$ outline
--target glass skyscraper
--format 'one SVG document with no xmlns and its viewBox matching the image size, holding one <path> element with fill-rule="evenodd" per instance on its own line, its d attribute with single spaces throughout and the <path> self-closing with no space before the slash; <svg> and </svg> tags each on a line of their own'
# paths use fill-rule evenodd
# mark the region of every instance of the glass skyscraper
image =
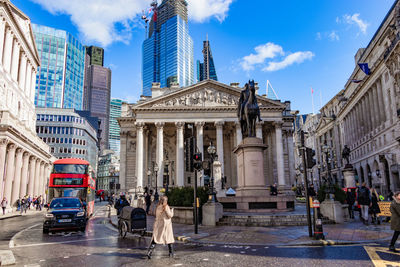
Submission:
<svg viewBox="0 0 400 267">
<path fill-rule="evenodd" d="M 82 110 L 83 106 L 84 67 L 85 61 L 85 47 L 73 36 L 68 32 L 40 25 L 32 24 L 32 28 L 34 33 L 36 43 L 41 62 L 41 66 L 38 69 L 36 82 L 35 105 L 39 107 L 69 108 L 73 108 L 77 110 Z"/>
<path fill-rule="evenodd" d="M 203 52 L 204 63 L 200 63 L 200 61 L 197 61 L 197 77 L 198 81 L 206 80 L 211 79 L 217 81 L 218 81 L 216 71 L 210 46 L 209 42 L 208 40 L 203 42 L 203 47 L 202 54 Z"/>
<path fill-rule="evenodd" d="M 111 99 L 110 107 L 110 111 L 109 132 L 109 148 L 119 154 L 120 150 L 120 127 L 118 123 L 117 118 L 121 117 L 122 100 L 118 99 Z"/>
<path fill-rule="evenodd" d="M 194 68 L 193 41 L 189 34 L 187 15 L 187 2 L 184 0 L 163 0 L 160 6 L 156 7 L 151 21 L 148 39 L 144 40 L 142 55 L 142 69 L 143 95 L 150 96 L 153 82 L 160 82 L 161 87 L 169 87 L 174 83 L 179 83 L 180 86 L 188 86 L 194 83 Z"/>
</svg>

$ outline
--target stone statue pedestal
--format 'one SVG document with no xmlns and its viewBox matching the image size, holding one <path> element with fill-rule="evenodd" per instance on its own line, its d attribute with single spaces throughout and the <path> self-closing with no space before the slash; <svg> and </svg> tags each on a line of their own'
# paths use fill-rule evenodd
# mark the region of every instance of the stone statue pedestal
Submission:
<svg viewBox="0 0 400 267">
<path fill-rule="evenodd" d="M 321 212 L 323 216 L 327 217 L 337 223 L 343 223 L 345 218 L 343 208 L 341 203 L 330 199 L 325 199 L 320 205 L 320 212 Z"/>
<path fill-rule="evenodd" d="M 254 137 L 249 138 L 245 138 L 234 150 L 234 152 L 237 156 L 238 176 L 238 185 L 235 196 L 219 197 L 218 199 L 224 207 L 224 211 L 239 212 L 259 212 L 282 211 L 294 210 L 294 194 L 279 194 L 276 196 L 271 196 L 267 186 L 267 180 L 264 174 L 264 155 L 263 151 L 269 147 L 263 143 L 262 139 Z M 281 189 L 278 193 L 282 193 Z"/>
<path fill-rule="evenodd" d="M 355 175 L 355 171 L 353 170 L 353 166 L 350 164 L 346 164 L 346 165 L 342 172 L 343 172 L 344 179 L 345 183 L 345 187 L 347 188 L 351 187 L 350 188 L 356 187 Z"/>
<path fill-rule="evenodd" d="M 202 210 L 202 214 L 203 218 L 202 221 L 202 225 L 209 226 L 216 226 L 216 222 L 218 222 L 223 216 L 223 208 L 222 204 L 217 202 L 213 203 L 212 202 L 208 202 L 203 205 Z"/>
</svg>

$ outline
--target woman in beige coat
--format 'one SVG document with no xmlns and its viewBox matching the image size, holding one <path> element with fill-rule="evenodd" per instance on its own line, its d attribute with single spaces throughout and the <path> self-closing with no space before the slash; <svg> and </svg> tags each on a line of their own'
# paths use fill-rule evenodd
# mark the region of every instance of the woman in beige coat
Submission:
<svg viewBox="0 0 400 267">
<path fill-rule="evenodd" d="M 171 218 L 173 217 L 173 209 L 170 209 L 168 202 L 168 198 L 165 196 L 161 196 L 160 200 L 156 209 L 156 217 L 153 228 L 153 234 L 151 244 L 148 250 L 147 256 L 151 260 L 151 256 L 156 244 L 161 244 L 165 245 L 168 244 L 169 252 L 169 257 L 174 257 L 173 247 L 174 239 L 172 224 Z"/>
</svg>

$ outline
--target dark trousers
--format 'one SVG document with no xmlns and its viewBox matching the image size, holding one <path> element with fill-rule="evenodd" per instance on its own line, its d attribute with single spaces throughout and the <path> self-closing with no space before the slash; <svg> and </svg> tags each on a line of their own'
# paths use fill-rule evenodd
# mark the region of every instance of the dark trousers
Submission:
<svg viewBox="0 0 400 267">
<path fill-rule="evenodd" d="M 400 231 L 394 231 L 394 233 L 391 241 L 390 246 L 395 246 L 395 244 L 400 234 Z"/>
<path fill-rule="evenodd" d="M 6 207 L 2 207 L 3 211 L 3 215 L 5 215 L 5 211 Z"/>
<path fill-rule="evenodd" d="M 146 214 L 150 213 L 149 212 L 149 211 L 151 204 L 146 204 Z"/>
<path fill-rule="evenodd" d="M 154 240 L 153 239 L 150 245 L 149 250 L 153 250 L 155 248 L 156 244 Z M 172 253 L 173 251 L 173 244 L 168 244 L 169 253 Z"/>
<path fill-rule="evenodd" d="M 351 205 L 349 204 L 348 208 L 349 216 L 350 218 L 354 218 L 354 214 L 353 205 Z"/>
</svg>

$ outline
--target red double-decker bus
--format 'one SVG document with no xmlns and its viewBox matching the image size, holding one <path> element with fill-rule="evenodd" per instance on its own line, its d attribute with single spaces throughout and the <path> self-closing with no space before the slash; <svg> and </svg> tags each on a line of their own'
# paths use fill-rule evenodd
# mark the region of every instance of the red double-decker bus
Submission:
<svg viewBox="0 0 400 267">
<path fill-rule="evenodd" d="M 86 202 L 88 216 L 92 215 L 94 211 L 95 189 L 96 187 L 92 169 L 88 161 L 72 158 L 59 159 L 53 163 L 53 170 L 50 176 L 48 195 L 48 203 L 50 203 L 53 198 L 60 197 L 77 197 Z"/>
</svg>

